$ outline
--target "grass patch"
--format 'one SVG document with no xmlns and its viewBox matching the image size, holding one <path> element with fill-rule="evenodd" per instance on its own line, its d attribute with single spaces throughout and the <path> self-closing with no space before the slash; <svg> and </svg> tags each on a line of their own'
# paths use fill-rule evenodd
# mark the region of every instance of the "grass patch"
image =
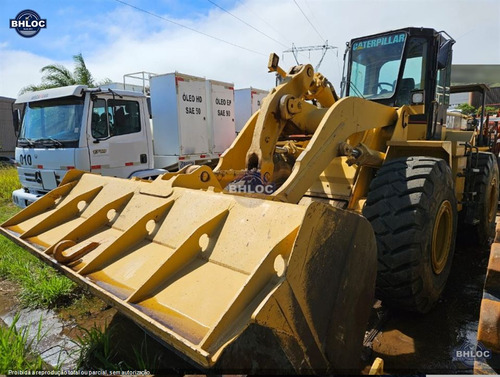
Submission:
<svg viewBox="0 0 500 377">
<path fill-rule="evenodd" d="M 9 370 L 42 370 L 44 365 L 43 361 L 39 355 L 36 356 L 30 352 L 43 338 L 43 334 L 41 334 L 41 319 L 38 326 L 38 331 L 36 335 L 30 339 L 28 328 L 26 327 L 17 330 L 16 325 L 19 319 L 19 315 L 16 315 L 13 322 L 9 328 L 0 326 L 0 374 L 7 374 Z"/>
<path fill-rule="evenodd" d="M 79 358 L 77 362 L 77 368 L 81 369 L 122 370 L 155 370 L 158 365 L 158 354 L 153 355 L 148 350 L 147 340 L 146 336 L 141 343 L 139 348 L 132 346 L 133 356 L 127 351 L 127 360 L 123 360 L 124 350 L 119 348 L 120 341 L 116 341 L 119 337 L 117 331 L 122 331 L 119 326 L 108 326 L 105 324 L 102 328 L 95 325 L 89 329 L 81 328 L 82 336 L 78 336 L 76 343 L 79 348 Z"/>
<path fill-rule="evenodd" d="M 0 236 L 0 276 L 20 284 L 21 288 L 20 300 L 26 307 L 53 307 L 68 301 L 74 293 L 76 286 L 71 280 L 56 271 L 39 260 L 28 252 L 2 236 Z M 15 215 L 20 209 L 10 202 L 12 191 L 20 187 L 16 168 L 0 168 L 0 223 Z"/>
<path fill-rule="evenodd" d="M 20 299 L 24 306 L 29 307 L 54 307 L 64 303 L 71 299 L 74 294 L 76 284 L 66 277 L 60 274 L 50 267 L 44 264 L 25 250 L 19 247 L 4 237 L 0 237 L 0 276 L 16 282 L 21 286 Z"/>
<path fill-rule="evenodd" d="M 105 330 L 101 329 L 94 322 L 94 326 L 89 329 L 79 327 L 83 334 L 82 336 L 77 336 L 77 344 L 79 347 L 79 357 L 77 361 L 77 369 L 101 369 L 120 370 L 124 366 L 117 365 L 113 360 L 116 356 L 116 348 L 112 339 L 113 328 L 104 325 Z"/>
<path fill-rule="evenodd" d="M 15 214 L 21 209 L 14 205 L 11 200 L 13 191 L 22 187 L 18 178 L 17 169 L 12 167 L 8 167 L 0 164 L 0 209 L 1 207 L 0 216 L 0 223 L 4 222 Z"/>
<path fill-rule="evenodd" d="M 0 202 L 9 202 L 12 196 L 12 192 L 17 189 L 22 188 L 18 178 L 17 169 L 12 167 L 8 167 L 1 165 L 0 166 Z"/>
<path fill-rule="evenodd" d="M 0 223 L 2 223 L 10 218 L 20 211 L 20 208 L 9 202 L 5 203 L 6 202 L 0 202 Z"/>
</svg>

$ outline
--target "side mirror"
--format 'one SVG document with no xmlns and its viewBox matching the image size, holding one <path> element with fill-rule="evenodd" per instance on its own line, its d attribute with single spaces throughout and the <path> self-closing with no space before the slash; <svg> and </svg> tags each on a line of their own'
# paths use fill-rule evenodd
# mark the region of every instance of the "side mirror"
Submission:
<svg viewBox="0 0 500 377">
<path fill-rule="evenodd" d="M 12 115 L 13 113 L 13 122 L 14 132 L 17 138 L 18 134 L 19 136 L 19 132 L 21 121 L 21 113 L 19 109 L 14 109 Z"/>
<path fill-rule="evenodd" d="M 419 105 L 424 104 L 425 99 L 424 92 L 423 90 L 415 90 L 411 92 L 411 104 L 414 105 Z"/>
<path fill-rule="evenodd" d="M 442 44 L 439 50 L 437 60 L 438 65 L 438 69 L 442 69 L 446 67 L 450 58 L 450 53 L 453 45 L 455 41 L 453 39 L 449 39 Z"/>
</svg>

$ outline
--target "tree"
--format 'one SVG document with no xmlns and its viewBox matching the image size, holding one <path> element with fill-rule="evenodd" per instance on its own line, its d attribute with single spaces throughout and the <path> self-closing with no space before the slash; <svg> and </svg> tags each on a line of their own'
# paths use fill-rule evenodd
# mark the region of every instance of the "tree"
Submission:
<svg viewBox="0 0 500 377">
<path fill-rule="evenodd" d="M 73 56 L 73 59 L 75 63 L 75 67 L 72 73 L 68 68 L 58 64 L 51 64 L 43 67 L 41 71 L 44 75 L 42 78 L 42 83 L 38 85 L 29 85 L 21 89 L 20 94 L 31 91 L 35 91 L 52 88 L 73 85 L 86 85 L 90 87 L 95 87 L 106 84 L 112 81 L 108 78 L 98 82 L 95 81 L 91 73 L 86 66 L 84 59 L 81 53 Z"/>
<path fill-rule="evenodd" d="M 457 106 L 457 109 L 461 110 L 462 114 L 467 115 L 472 115 L 477 113 L 477 109 L 473 106 L 466 103 L 462 103 Z"/>
<path fill-rule="evenodd" d="M 491 116 L 492 115 L 496 115 L 498 110 L 496 107 L 492 106 L 486 106 L 485 109 L 485 115 L 488 114 Z M 481 106 L 478 110 L 478 114 L 482 113 L 481 112 L 482 107 Z"/>
</svg>

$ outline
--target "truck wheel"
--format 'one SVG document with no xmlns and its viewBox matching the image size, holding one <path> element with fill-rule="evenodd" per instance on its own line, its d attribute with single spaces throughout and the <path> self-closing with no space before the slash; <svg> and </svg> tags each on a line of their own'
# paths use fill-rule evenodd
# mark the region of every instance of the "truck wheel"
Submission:
<svg viewBox="0 0 500 377">
<path fill-rule="evenodd" d="M 392 160 L 382 166 L 370 185 L 368 196 L 363 211 L 364 216 L 370 221 L 376 235 L 378 252 L 378 268 L 376 294 L 386 305 L 412 311 L 424 313 L 429 311 L 437 300 L 443 290 L 451 268 L 455 245 L 457 222 L 456 200 L 451 170 L 443 159 L 417 156 Z"/>
<path fill-rule="evenodd" d="M 477 243 L 483 246 L 491 244 L 495 236 L 496 213 L 498 205 L 499 183 L 499 173 L 498 164 L 494 155 L 490 153 L 478 153 L 477 167 L 479 171 L 474 185 L 474 189 L 478 202 L 476 217 L 480 222 L 475 226 L 474 232 L 476 237 Z M 474 162 L 475 157 L 474 154 L 472 157 Z"/>
</svg>

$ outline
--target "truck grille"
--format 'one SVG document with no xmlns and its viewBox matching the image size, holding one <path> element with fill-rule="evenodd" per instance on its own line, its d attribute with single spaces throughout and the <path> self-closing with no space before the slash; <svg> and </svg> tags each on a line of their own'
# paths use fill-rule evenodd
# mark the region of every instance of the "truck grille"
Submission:
<svg viewBox="0 0 500 377">
<path fill-rule="evenodd" d="M 25 181 L 28 182 L 37 183 L 35 176 L 35 173 L 37 172 L 24 172 Z M 59 174 L 55 173 L 56 181 L 59 186 L 61 179 L 61 178 Z"/>
</svg>

